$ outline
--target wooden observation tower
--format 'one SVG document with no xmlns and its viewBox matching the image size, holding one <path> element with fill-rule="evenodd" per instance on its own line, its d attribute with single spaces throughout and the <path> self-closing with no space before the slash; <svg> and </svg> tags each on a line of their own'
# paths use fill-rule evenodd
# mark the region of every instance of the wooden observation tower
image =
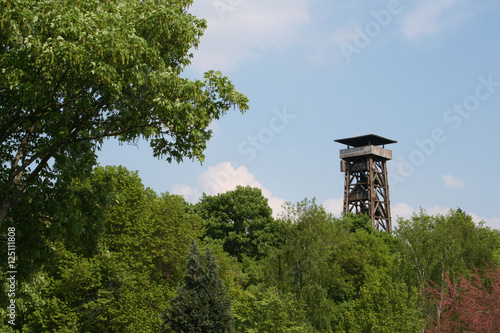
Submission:
<svg viewBox="0 0 500 333">
<path fill-rule="evenodd" d="M 386 161 L 392 159 L 392 151 L 385 149 L 386 144 L 396 143 L 397 141 L 392 140 L 375 135 L 374 134 L 336 140 L 335 142 L 347 145 L 347 149 L 340 150 L 341 166 L 341 171 L 345 173 L 345 179 L 344 200 L 343 209 L 344 213 L 352 212 L 356 214 L 362 214 L 366 213 L 370 216 L 373 228 L 380 231 L 391 232 L 392 228 L 390 209 L 389 190 Z"/>
</svg>

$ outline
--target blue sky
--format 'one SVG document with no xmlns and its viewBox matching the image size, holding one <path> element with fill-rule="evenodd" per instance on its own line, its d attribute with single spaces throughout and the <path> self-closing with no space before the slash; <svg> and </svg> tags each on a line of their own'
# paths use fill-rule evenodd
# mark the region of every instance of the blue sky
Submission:
<svg viewBox="0 0 500 333">
<path fill-rule="evenodd" d="M 243 115 L 234 110 L 212 125 L 213 137 L 209 143 L 205 163 L 186 161 L 181 164 L 170 164 L 153 158 L 147 142 L 120 146 L 114 141 L 105 142 L 99 158 L 100 164 L 123 165 L 132 170 L 138 170 L 145 185 L 157 191 L 183 194 L 188 201 L 195 202 L 203 192 L 213 194 L 233 189 L 238 184 L 260 187 L 277 215 L 284 201 L 294 202 L 313 197 L 329 211 L 338 214 L 341 210 L 344 178 L 339 168 L 339 150 L 343 148 L 335 139 L 374 133 L 399 142 L 385 148 L 393 150 L 393 160 L 388 162 L 390 178 L 390 195 L 393 218 L 410 216 L 421 207 L 431 214 L 445 213 L 451 208 L 462 208 L 477 221 L 484 220 L 488 226 L 500 229 L 500 130 L 500 2 L 492 0 L 349 1 L 323 0 L 197 0 L 190 11 L 208 20 L 208 27 L 191 65 L 185 72 L 187 77 L 200 78 L 209 69 L 221 70 L 250 100 L 250 110 Z"/>
</svg>

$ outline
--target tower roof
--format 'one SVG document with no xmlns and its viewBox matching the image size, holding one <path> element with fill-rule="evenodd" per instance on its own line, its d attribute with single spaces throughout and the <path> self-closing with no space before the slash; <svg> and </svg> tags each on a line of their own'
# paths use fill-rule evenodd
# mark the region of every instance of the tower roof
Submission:
<svg viewBox="0 0 500 333">
<path fill-rule="evenodd" d="M 333 141 L 353 147 L 359 147 L 371 145 L 375 145 L 376 146 L 389 144 L 393 143 L 397 143 L 397 141 L 389 139 L 377 135 L 371 134 L 360 136 L 355 137 L 340 139 Z"/>
</svg>

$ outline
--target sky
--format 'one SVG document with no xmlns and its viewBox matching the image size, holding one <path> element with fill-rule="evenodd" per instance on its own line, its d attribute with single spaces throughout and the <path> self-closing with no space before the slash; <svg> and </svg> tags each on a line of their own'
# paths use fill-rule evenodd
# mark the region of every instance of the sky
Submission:
<svg viewBox="0 0 500 333">
<path fill-rule="evenodd" d="M 137 170 L 144 184 L 159 193 L 180 194 L 194 204 L 203 193 L 211 195 L 228 191 L 239 185 L 261 188 L 276 216 L 280 214 L 283 203 L 315 198 L 329 212 L 340 215 L 342 207 L 344 178 L 340 170 L 339 150 L 345 147 L 333 140 L 373 133 L 398 142 L 385 147 L 393 151 L 393 159 L 388 163 L 392 219 L 407 218 L 422 208 L 429 214 L 445 214 L 451 209 L 460 208 L 472 216 L 476 222 L 484 221 L 487 226 L 500 230 L 500 19 L 500 0 L 386 0 L 382 1 L 332 0 L 195 0 L 189 12 L 207 20 L 208 27 L 190 65 L 182 75 L 200 80 L 206 70 L 218 70 L 229 77 L 238 90 L 248 96 L 250 108 L 244 115 L 234 109 L 211 125 L 213 136 L 207 146 L 205 163 L 187 160 L 179 164 L 171 164 L 153 157 L 147 142 L 120 145 L 115 141 L 106 141 L 99 155 L 100 165 L 122 165 L 131 170 Z"/>
</svg>

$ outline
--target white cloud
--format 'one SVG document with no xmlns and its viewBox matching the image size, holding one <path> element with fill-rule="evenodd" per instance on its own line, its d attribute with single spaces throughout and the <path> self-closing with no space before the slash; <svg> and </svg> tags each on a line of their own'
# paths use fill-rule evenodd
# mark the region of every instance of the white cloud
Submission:
<svg viewBox="0 0 500 333">
<path fill-rule="evenodd" d="M 343 198 L 333 198 L 325 200 L 322 204 L 326 211 L 333 214 L 338 215 L 342 214 L 343 208 Z"/>
<path fill-rule="evenodd" d="M 486 218 L 478 216 L 477 214 L 472 213 L 470 214 L 473 219 L 475 223 L 479 223 L 484 221 L 486 226 L 490 227 L 494 229 L 500 230 L 500 217 L 494 217 Z"/>
<path fill-rule="evenodd" d="M 465 182 L 461 179 L 455 178 L 454 176 L 447 174 L 446 174 L 442 176 L 442 177 L 447 187 L 454 188 L 459 188 L 464 186 L 465 184 Z"/>
<path fill-rule="evenodd" d="M 410 218 L 413 214 L 414 213 L 414 209 L 409 205 L 405 203 L 397 203 L 399 204 L 391 205 L 391 214 L 394 220 L 395 220 L 399 217 L 406 219 Z"/>
<path fill-rule="evenodd" d="M 200 193 L 186 184 L 178 184 L 173 187 L 172 193 L 175 194 L 182 195 L 186 200 L 187 201 L 193 203 L 197 201 L 200 197 Z"/>
<path fill-rule="evenodd" d="M 249 186 L 261 189 L 263 196 L 267 198 L 270 206 L 273 210 L 273 215 L 276 216 L 283 212 L 282 206 L 285 202 L 285 200 L 272 195 L 271 191 L 263 187 L 261 183 L 256 180 L 254 175 L 250 173 L 246 167 L 242 165 L 236 168 L 231 163 L 226 161 L 215 166 L 211 166 L 197 177 L 196 183 L 196 187 L 191 187 L 185 184 L 173 186 L 172 193 L 183 195 L 188 202 L 194 203 L 198 201 L 202 194 L 213 195 L 233 190 L 239 185 L 244 186 Z"/>
<path fill-rule="evenodd" d="M 391 214 L 394 221 L 399 217 L 406 219 L 411 218 L 415 211 L 413 207 L 406 203 L 400 203 L 396 204 L 391 204 Z M 341 214 L 343 210 L 343 198 L 333 198 L 325 200 L 322 204 L 326 211 L 337 215 Z M 446 207 L 437 206 L 426 209 L 427 214 L 432 215 L 440 214 L 443 215 L 449 212 L 450 208 Z"/>
<path fill-rule="evenodd" d="M 411 206 L 406 203 L 399 203 L 395 205 L 391 205 L 392 216 L 395 223 L 397 217 L 401 217 L 405 219 L 411 218 L 414 212 L 418 214 L 418 211 L 415 211 Z M 490 217 L 488 218 L 482 217 L 474 213 L 471 213 L 465 212 L 472 217 L 473 221 L 477 224 L 484 221 L 486 226 L 496 229 L 500 230 L 500 217 Z M 428 208 L 424 208 L 425 212 L 429 215 L 445 215 L 449 213 L 451 208 L 437 205 L 433 207 Z"/>
<path fill-rule="evenodd" d="M 466 211 L 465 213 L 471 216 L 474 222 L 477 224 L 483 221 L 485 222 L 485 225 L 494 229 L 499 229 L 500 231 L 500 217 L 491 217 L 487 218 L 485 217 L 481 217 L 478 215 L 474 213 L 470 213 Z M 435 215 L 439 214 L 441 215 L 445 215 L 450 212 L 450 207 L 435 206 L 428 209 L 426 209 L 427 214 L 431 215 Z"/>
<path fill-rule="evenodd" d="M 268 198 L 269 205 L 273 210 L 273 215 L 274 217 L 278 217 L 279 216 L 285 212 L 285 210 L 283 207 L 285 204 L 287 202 L 283 199 L 271 196 L 271 197 Z"/>
<path fill-rule="evenodd" d="M 208 27 L 200 43 L 199 50 L 194 51 L 195 56 L 192 65 L 194 69 L 203 72 L 210 69 L 229 70 L 237 68 L 243 62 L 258 59 L 261 53 L 269 48 L 278 49 L 296 41 L 296 33 L 299 28 L 310 21 L 309 13 L 306 0 L 277 0 L 273 1 L 259 0 L 216 0 L 195 2 L 190 11 L 199 17 L 207 20 Z"/>
<path fill-rule="evenodd" d="M 437 205 L 437 206 L 432 207 L 428 208 L 425 208 L 426 213 L 429 215 L 445 215 L 450 212 L 451 207 L 445 207 Z"/>
<path fill-rule="evenodd" d="M 406 15 L 405 16 L 402 21 L 402 32 L 407 39 L 413 41 L 417 40 L 427 35 L 431 35 L 451 27 L 460 22 L 465 14 L 458 9 L 460 3 L 465 2 L 462 0 L 426 0 L 418 3 L 415 8 Z"/>
</svg>

